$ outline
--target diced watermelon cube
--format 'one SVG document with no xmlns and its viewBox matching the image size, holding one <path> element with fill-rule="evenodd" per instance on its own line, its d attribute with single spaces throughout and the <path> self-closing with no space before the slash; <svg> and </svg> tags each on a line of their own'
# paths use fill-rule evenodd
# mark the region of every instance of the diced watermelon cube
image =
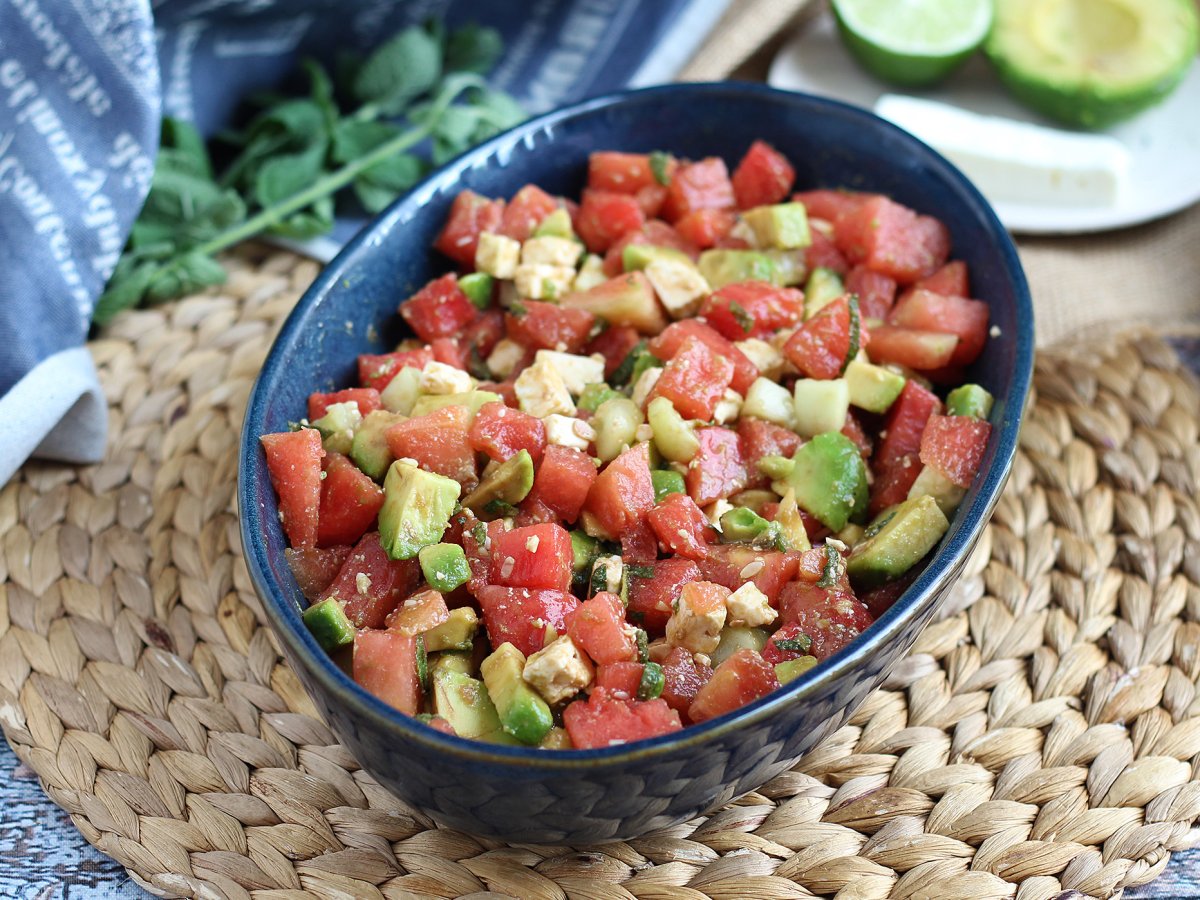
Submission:
<svg viewBox="0 0 1200 900">
<path fill-rule="evenodd" d="M 637 651 L 633 630 L 625 621 L 625 609 L 619 597 L 615 594 L 602 590 L 580 605 L 570 618 L 568 626 L 568 633 L 576 644 L 583 649 L 592 660 L 601 665 L 636 659 Z"/>
<path fill-rule="evenodd" d="M 968 488 L 979 470 L 991 431 L 991 423 L 971 416 L 948 416 L 935 414 L 930 416 L 922 435 L 919 453 L 922 462 L 936 470 L 958 487 Z"/>
<path fill-rule="evenodd" d="M 437 338 L 454 336 L 477 317 L 478 311 L 459 287 L 455 275 L 450 273 L 430 282 L 410 298 L 402 303 L 399 310 L 401 315 L 421 340 L 429 342 Z"/>
<path fill-rule="evenodd" d="M 490 458 L 502 462 L 509 459 L 523 449 L 527 450 L 535 463 L 541 459 L 546 445 L 546 435 L 544 423 L 539 419 L 497 400 L 483 405 L 477 413 L 468 433 L 470 445 L 474 450 L 487 454 Z"/>
<path fill-rule="evenodd" d="M 320 599 L 336 598 L 343 604 L 347 617 L 358 628 L 378 628 L 384 625 L 388 616 L 415 588 L 421 577 L 418 560 L 392 560 L 381 545 L 378 532 L 372 530 L 360 539 L 332 582 Z"/>
<path fill-rule="evenodd" d="M 510 587 L 567 591 L 571 585 L 573 556 L 570 537 L 566 530 L 557 524 L 541 524 L 517 528 L 502 533 L 493 541 L 489 578 L 490 583 Z"/>
<path fill-rule="evenodd" d="M 695 560 L 703 560 L 707 555 L 709 541 L 714 537 L 712 528 L 693 499 L 685 494 L 676 493 L 668 496 L 647 513 L 647 519 L 659 541 L 669 553 Z"/>
<path fill-rule="evenodd" d="M 493 650 L 506 642 L 510 642 L 527 657 L 544 647 L 547 642 L 547 628 L 551 629 L 556 636 L 567 632 L 566 619 L 577 607 L 579 602 L 573 595 L 564 591 L 500 586 L 488 584 L 481 587 L 475 592 Z"/>
<path fill-rule="evenodd" d="M 744 648 L 736 651 L 717 666 L 712 676 L 698 691 L 688 711 L 689 718 L 694 722 L 701 722 L 725 714 L 764 696 L 779 687 L 779 682 L 772 667 L 754 650 Z"/>
<path fill-rule="evenodd" d="M 407 715 L 416 715 L 420 709 L 422 694 L 416 666 L 416 640 L 412 637 L 389 631 L 360 630 L 355 637 L 352 659 L 352 676 L 355 682 L 370 693 Z"/>
<path fill-rule="evenodd" d="M 651 573 L 645 577 L 638 575 L 631 577 L 629 591 L 628 619 L 654 635 L 661 635 L 685 584 L 701 579 L 701 572 L 695 563 L 683 557 L 671 557 L 650 563 Z"/>
<path fill-rule="evenodd" d="M 477 482 L 474 453 L 469 440 L 469 409 L 464 406 L 454 405 L 441 408 L 422 416 L 415 417 L 391 426 L 385 434 L 390 451 L 396 459 L 409 458 L 417 461 L 422 468 L 458 481 L 465 487 Z"/>
<path fill-rule="evenodd" d="M 515 194 L 504 209 L 497 233 L 521 242 L 527 240 L 541 221 L 558 208 L 558 202 L 551 196 L 535 185 L 530 184 L 523 187 Z"/>
<path fill-rule="evenodd" d="M 953 334 L 959 338 L 948 364 L 954 366 L 965 366 L 975 361 L 982 351 L 988 336 L 989 308 L 985 302 L 954 296 L 946 296 L 922 289 L 916 289 L 907 293 L 891 312 L 889 322 L 900 327 Z"/>
<path fill-rule="evenodd" d="M 668 195 L 661 212 L 668 222 L 674 222 L 693 212 L 702 209 L 732 209 L 736 204 L 734 190 L 724 161 L 716 156 L 681 166 L 674 174 L 668 187 Z"/>
<path fill-rule="evenodd" d="M 641 229 L 645 223 L 645 216 L 635 197 L 623 193 L 586 189 L 583 193 L 579 214 L 576 223 L 576 231 L 591 253 L 604 253 L 624 234 Z"/>
<path fill-rule="evenodd" d="M 481 196 L 469 190 L 464 190 L 458 194 L 454 201 L 446 224 L 434 243 L 434 247 L 467 270 L 473 270 L 479 235 L 484 232 L 494 232 L 498 227 L 502 218 L 504 205 L 503 201 L 493 200 Z"/>
<path fill-rule="evenodd" d="M 730 385 L 734 390 L 744 395 L 759 376 L 759 371 L 749 358 L 728 339 L 706 324 L 695 319 L 685 319 L 673 323 L 649 341 L 648 350 L 660 359 L 671 359 L 689 338 L 697 338 L 707 345 L 714 353 L 727 359 L 734 364 L 734 373 Z"/>
<path fill-rule="evenodd" d="M 673 647 L 661 664 L 664 671 L 664 687 L 660 698 L 687 719 L 687 712 L 699 691 L 712 677 L 713 671 L 710 666 L 697 662 L 693 654 L 683 648 Z"/>
<path fill-rule="evenodd" d="M 569 523 L 576 521 L 592 487 L 597 478 L 597 470 L 590 456 L 576 449 L 551 444 L 546 449 L 535 476 L 534 486 L 525 502 L 529 504 L 541 503 L 556 516 Z"/>
<path fill-rule="evenodd" d="M 433 359 L 432 349 L 422 348 L 416 350 L 395 352 L 384 354 L 363 354 L 358 356 L 357 361 L 359 380 L 361 384 L 381 392 L 404 367 L 412 367 L 420 370 Z"/>
<path fill-rule="evenodd" d="M 278 497 L 279 514 L 285 532 L 292 547 L 303 548 L 315 546 L 318 540 L 318 521 L 321 493 L 322 459 L 325 455 L 320 433 L 313 429 L 304 428 L 297 431 L 263 435 L 261 439 L 272 484 Z"/>
<path fill-rule="evenodd" d="M 384 499 L 383 489 L 363 472 L 347 457 L 339 453 L 330 453 L 327 459 L 321 489 L 320 509 L 318 523 L 318 544 L 324 547 L 351 544 L 359 540 L 365 532 L 373 527 Z"/>
<path fill-rule="evenodd" d="M 733 363 L 724 357 L 714 353 L 709 346 L 693 336 L 683 344 L 665 366 L 650 395 L 650 399 L 664 397 L 671 401 L 681 416 L 688 419 L 710 420 L 718 403 L 731 383 L 734 373 Z"/>
<path fill-rule="evenodd" d="M 696 436 L 699 442 L 699 450 L 688 466 L 685 481 L 689 495 L 702 507 L 715 500 L 728 497 L 744 488 L 747 480 L 747 471 L 741 455 L 740 443 L 736 432 L 719 426 L 709 426 L 696 429 Z"/>
<path fill-rule="evenodd" d="M 594 517 L 598 525 L 612 537 L 617 538 L 626 530 L 636 525 L 654 505 L 655 498 L 648 460 L 648 443 L 639 443 L 620 454 L 601 471 L 590 489 L 584 508 Z"/>
<path fill-rule="evenodd" d="M 567 706 L 563 715 L 564 725 L 575 749 L 591 749 L 625 744 L 678 731 L 683 727 L 678 714 L 660 698 L 648 701 L 624 700 L 611 695 L 604 688 L 596 688 L 586 701 L 579 698 Z"/>
<path fill-rule="evenodd" d="M 314 393 L 309 396 L 307 405 L 308 409 L 308 419 L 313 422 L 324 416 L 331 405 L 338 403 L 354 402 L 358 408 L 360 413 L 364 416 L 382 407 L 379 392 L 372 388 L 352 388 L 330 393 Z"/>
<path fill-rule="evenodd" d="M 542 349 L 561 350 L 572 353 L 579 353 L 586 343 L 595 321 L 595 315 L 588 310 L 561 306 L 543 301 L 523 300 L 514 309 L 505 315 L 505 326 L 508 337 L 531 350 Z"/>
<path fill-rule="evenodd" d="M 782 287 L 760 281 L 748 281 L 726 285 L 711 293 L 702 304 L 701 314 L 713 328 L 730 340 L 739 341 L 751 337 L 765 337 L 784 327 L 792 326 L 801 320 L 804 314 L 804 294 L 794 288 Z"/>
<path fill-rule="evenodd" d="M 754 207 L 779 203 L 783 201 L 791 190 L 795 179 L 794 169 L 783 155 L 765 142 L 758 140 L 753 143 L 737 167 L 732 177 L 732 184 L 739 209 L 746 210 Z"/>
</svg>

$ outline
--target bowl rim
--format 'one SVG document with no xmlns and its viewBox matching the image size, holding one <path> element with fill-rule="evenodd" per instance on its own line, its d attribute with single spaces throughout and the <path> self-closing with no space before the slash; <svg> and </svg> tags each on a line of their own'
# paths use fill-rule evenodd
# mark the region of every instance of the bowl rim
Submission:
<svg viewBox="0 0 1200 900">
<path fill-rule="evenodd" d="M 1033 308 L 1029 289 L 1014 243 L 985 197 L 955 166 L 922 141 L 868 111 L 837 100 L 745 82 L 702 82 L 669 84 L 609 93 L 535 116 L 444 164 L 399 198 L 361 230 L 320 273 L 289 314 L 271 346 L 249 396 L 240 438 L 237 492 L 241 541 L 251 580 L 278 635 L 321 686 L 355 715 L 371 718 L 380 729 L 397 729 L 405 739 L 423 744 L 428 751 L 451 755 L 464 762 L 529 769 L 565 770 L 617 766 L 675 753 L 768 719 L 784 707 L 808 700 L 824 682 L 846 675 L 928 608 L 960 569 L 998 502 L 1014 461 L 1020 427 L 1032 379 L 1034 359 Z M 719 717 L 663 736 L 602 748 L 547 751 L 534 747 L 498 745 L 446 734 L 396 710 L 357 685 L 318 644 L 301 620 L 300 612 L 274 579 L 262 539 L 262 510 L 256 505 L 251 470 L 264 470 L 255 423 L 262 420 L 267 397 L 264 378 L 276 368 L 282 349 L 296 340 L 309 309 L 366 256 L 424 194 L 457 179 L 461 173 L 495 151 L 574 119 L 588 117 L 627 103 L 679 95 L 702 98 L 720 95 L 813 108 L 887 132 L 912 147 L 941 179 L 958 190 L 992 230 L 1015 295 L 1017 324 L 1015 359 L 1002 419 L 995 426 L 996 451 L 993 464 L 978 483 L 973 501 L 955 514 L 948 537 L 919 576 L 866 632 L 837 654 L 772 693 Z"/>
</svg>

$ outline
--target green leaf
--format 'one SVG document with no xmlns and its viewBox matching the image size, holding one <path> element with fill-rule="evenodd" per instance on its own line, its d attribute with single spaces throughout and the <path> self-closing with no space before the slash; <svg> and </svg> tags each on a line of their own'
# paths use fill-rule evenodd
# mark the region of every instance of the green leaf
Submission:
<svg viewBox="0 0 1200 900">
<path fill-rule="evenodd" d="M 270 233 L 280 236 L 300 240 L 306 240 L 326 234 L 333 228 L 334 206 L 332 197 L 327 196 L 319 199 L 306 209 L 293 214 L 270 228 Z"/>
<path fill-rule="evenodd" d="M 108 325 L 118 313 L 141 304 L 145 298 L 147 289 L 157 274 L 159 267 L 155 262 L 147 262 L 132 266 L 124 266 L 125 259 L 121 260 L 96 304 L 93 313 L 93 320 L 98 326 Z"/>
<path fill-rule="evenodd" d="M 312 98 L 314 103 L 321 112 L 325 120 L 325 129 L 331 133 L 340 116 L 340 112 L 335 99 L 333 83 L 326 69 L 317 61 L 310 59 L 305 59 L 302 64 L 309 78 Z"/>
<path fill-rule="evenodd" d="M 524 121 L 527 115 L 514 98 L 502 91 L 488 89 L 477 92 L 470 102 L 480 113 L 480 127 L 472 138 L 476 142 L 484 140 Z"/>
<path fill-rule="evenodd" d="M 408 102 L 430 90 L 441 76 L 441 63 L 442 51 L 439 42 L 425 29 L 414 26 L 405 29 L 376 49 L 357 72 L 353 84 L 353 94 L 361 103 L 375 103 L 386 116 L 399 113 Z"/>
<path fill-rule="evenodd" d="M 198 251 L 192 251 L 181 258 L 176 264 L 180 279 L 186 292 L 190 293 L 210 286 L 224 283 L 227 277 L 224 268 L 214 258 Z"/>
<path fill-rule="evenodd" d="M 347 163 L 357 159 L 400 134 L 401 130 L 390 122 L 345 119 L 336 124 L 333 133 L 332 157 L 336 163 Z"/>
<path fill-rule="evenodd" d="M 160 154 L 169 151 L 173 164 L 181 169 L 186 169 L 199 176 L 211 179 L 213 175 L 210 158 L 203 138 L 193 125 L 183 120 L 164 116 L 161 129 Z"/>
<path fill-rule="evenodd" d="M 353 182 L 353 190 L 359 202 L 368 213 L 375 214 L 380 212 L 384 209 L 398 196 L 398 192 L 384 186 L 372 182 L 368 179 L 360 177 Z"/>
<path fill-rule="evenodd" d="M 470 23 L 450 33 L 446 41 L 445 58 L 444 64 L 447 71 L 466 71 L 481 74 L 487 74 L 499 59 L 503 48 L 503 40 L 498 31 L 492 28 L 480 26 L 474 23 Z"/>
<path fill-rule="evenodd" d="M 424 163 L 417 157 L 411 154 L 401 153 L 384 159 L 364 171 L 361 176 L 375 184 L 396 191 L 406 190 L 418 181 L 424 173 Z"/>
<path fill-rule="evenodd" d="M 268 207 L 285 199 L 312 185 L 324 172 L 325 146 L 315 145 L 300 153 L 279 155 L 265 160 L 257 172 L 254 185 L 254 198 L 262 207 Z"/>
</svg>

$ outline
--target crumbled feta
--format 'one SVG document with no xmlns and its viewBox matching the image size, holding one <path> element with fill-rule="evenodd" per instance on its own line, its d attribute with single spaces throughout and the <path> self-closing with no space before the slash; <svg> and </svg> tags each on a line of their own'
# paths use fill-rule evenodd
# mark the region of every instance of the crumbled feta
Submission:
<svg viewBox="0 0 1200 900">
<path fill-rule="evenodd" d="M 713 653 L 720 642 L 720 633 L 726 622 L 727 614 L 725 603 L 712 604 L 709 594 L 688 590 L 693 585 L 689 584 L 684 586 L 676 607 L 666 625 L 666 639 L 671 645 L 685 648 L 694 653 Z"/>
<path fill-rule="evenodd" d="M 558 372 L 570 393 L 577 396 L 582 393 L 587 384 L 604 383 L 605 360 L 600 354 L 585 356 L 552 350 L 542 349 L 535 354 L 535 362 L 544 362 Z"/>
<path fill-rule="evenodd" d="M 619 594 L 623 571 L 623 558 L 618 555 L 611 555 L 598 557 L 593 564 L 593 572 L 602 571 L 605 582 L 605 590 Z"/>
<path fill-rule="evenodd" d="M 640 408 L 644 408 L 648 401 L 650 395 L 663 371 L 663 367 L 652 367 L 644 370 L 640 376 L 631 393 L 631 399 Z"/>
<path fill-rule="evenodd" d="M 507 338 L 502 338 L 497 343 L 486 361 L 487 368 L 498 378 L 506 378 L 511 374 L 524 356 L 526 351 L 521 345 Z"/>
<path fill-rule="evenodd" d="M 721 516 L 735 507 L 728 500 L 721 498 L 704 507 L 702 511 L 711 525 L 719 531 L 722 530 L 720 522 Z"/>
<path fill-rule="evenodd" d="M 766 341 L 756 338 L 751 338 L 741 341 L 735 342 L 734 346 L 742 352 L 755 366 L 763 377 L 774 380 L 781 374 L 784 360 L 782 353 L 775 347 Z"/>
<path fill-rule="evenodd" d="M 567 387 L 558 371 L 544 361 L 535 361 L 532 365 L 522 371 L 514 383 L 514 391 L 522 411 L 543 419 L 551 414 L 574 415 L 575 406 Z"/>
<path fill-rule="evenodd" d="M 521 252 L 521 243 L 508 237 L 490 232 L 484 232 L 480 234 L 475 257 L 475 269 L 501 279 L 512 279 L 516 272 Z"/>
<path fill-rule="evenodd" d="M 729 232 L 729 238 L 739 239 L 745 242 L 752 248 L 758 248 L 760 245 L 757 234 L 750 224 L 743 219 L 739 217 Z"/>
<path fill-rule="evenodd" d="M 730 625 L 753 627 L 770 624 L 777 618 L 777 612 L 770 607 L 767 596 L 752 582 L 747 582 L 731 594 L 726 601 L 727 612 Z"/>
<path fill-rule="evenodd" d="M 430 361 L 422 368 L 419 389 L 422 394 L 441 395 L 469 392 L 473 386 L 473 380 L 467 372 L 447 364 L 435 361 Z"/>
<path fill-rule="evenodd" d="M 714 408 L 713 420 L 718 424 L 722 424 L 732 421 L 738 417 L 741 409 L 743 400 L 742 395 L 728 387 L 724 395 Z"/>
<path fill-rule="evenodd" d="M 367 594 L 370 590 L 372 583 L 370 576 L 363 572 L 358 572 L 355 580 L 357 592 L 363 595 Z"/>
<path fill-rule="evenodd" d="M 550 704 L 557 704 L 573 696 L 591 683 L 594 673 L 592 663 L 575 644 L 570 636 L 563 635 L 528 657 L 522 672 L 524 680 L 532 687 Z"/>
<path fill-rule="evenodd" d="M 574 276 L 574 268 L 583 249 L 579 242 L 566 238 L 551 236 L 529 238 L 521 245 L 520 264 L 543 265 L 571 268 Z"/>
<path fill-rule="evenodd" d="M 590 424 L 574 417 L 557 414 L 551 414 L 543 419 L 546 435 L 547 443 L 579 450 L 585 452 L 596 435 L 595 431 Z"/>
<path fill-rule="evenodd" d="M 518 294 L 522 297 L 537 300 L 542 299 L 555 300 L 569 291 L 575 276 L 575 269 L 570 266 L 555 266 L 543 264 L 527 264 L 523 263 L 517 266 L 514 277 Z"/>
<path fill-rule="evenodd" d="M 699 309 L 702 299 L 711 291 L 707 281 L 695 266 L 676 259 L 655 259 L 646 266 L 644 273 L 661 302 L 671 316 L 676 319 L 694 316 Z"/>
</svg>

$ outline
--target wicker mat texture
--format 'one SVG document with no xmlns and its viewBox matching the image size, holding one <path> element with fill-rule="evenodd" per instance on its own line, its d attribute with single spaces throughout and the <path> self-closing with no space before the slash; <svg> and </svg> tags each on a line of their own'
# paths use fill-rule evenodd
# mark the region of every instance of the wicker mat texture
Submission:
<svg viewBox="0 0 1200 900">
<path fill-rule="evenodd" d="M 793 771 L 707 817 L 632 842 L 588 848 L 509 846 L 438 828 L 378 788 L 322 724 L 265 627 L 241 559 L 234 506 L 236 445 L 245 399 L 275 330 L 318 268 L 287 253 L 248 248 L 228 260 L 232 275 L 225 288 L 156 310 L 127 314 L 91 345 L 112 410 L 107 461 L 87 469 L 31 464 L 0 493 L 0 720 L 11 744 L 90 842 L 125 865 L 137 881 L 161 896 L 219 898 L 385 897 L 644 898 L 999 898 L 1106 897 L 1156 877 L 1200 815 L 1200 505 L 1200 394 L 1167 345 L 1147 337 L 1041 354 L 1030 415 L 1007 492 L 952 600 L 880 692 Z"/>
</svg>

